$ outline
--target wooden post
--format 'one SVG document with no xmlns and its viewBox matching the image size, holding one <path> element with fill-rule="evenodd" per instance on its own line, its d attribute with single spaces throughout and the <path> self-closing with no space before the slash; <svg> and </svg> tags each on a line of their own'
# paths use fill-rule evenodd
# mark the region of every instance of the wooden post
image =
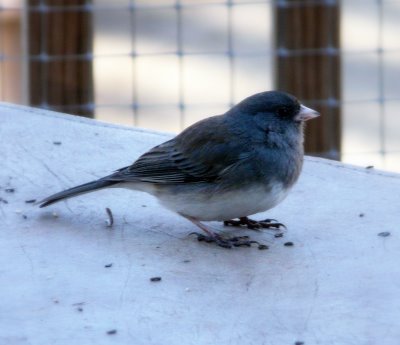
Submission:
<svg viewBox="0 0 400 345">
<path fill-rule="evenodd" d="M 22 88 L 22 71 L 21 60 L 16 58 L 21 55 L 21 19 L 19 12 L 1 9 L 0 12 L 0 75 L 0 100 L 3 101 L 15 103 L 23 103 Z"/>
<path fill-rule="evenodd" d="M 305 104 L 321 112 L 321 117 L 307 124 L 305 148 L 308 154 L 334 159 L 340 159 L 341 135 L 340 106 L 340 87 L 341 83 L 340 72 L 339 36 L 340 14 L 339 1 L 331 0 L 275 0 L 275 11 L 276 77 L 276 88 L 296 95 Z"/>
<path fill-rule="evenodd" d="M 28 17 L 29 23 L 28 36 L 28 47 L 30 58 L 29 69 L 30 101 L 31 105 L 89 117 L 93 117 L 93 96 L 92 53 L 92 14 L 86 6 L 86 0 L 28 0 Z"/>
</svg>

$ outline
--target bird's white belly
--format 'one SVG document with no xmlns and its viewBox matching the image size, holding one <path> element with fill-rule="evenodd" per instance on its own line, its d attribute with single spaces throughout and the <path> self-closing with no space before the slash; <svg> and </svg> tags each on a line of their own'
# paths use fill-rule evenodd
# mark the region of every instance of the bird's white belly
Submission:
<svg viewBox="0 0 400 345">
<path fill-rule="evenodd" d="M 283 188 L 282 184 L 277 184 L 269 191 L 262 185 L 245 188 L 239 191 L 222 192 L 213 194 L 203 193 L 182 193 L 163 195 L 158 195 L 160 203 L 167 208 L 184 216 L 192 217 L 198 220 L 208 221 L 217 220 L 221 221 L 250 215 L 268 210 L 276 205 L 285 198 L 288 193 L 288 189 Z"/>
</svg>

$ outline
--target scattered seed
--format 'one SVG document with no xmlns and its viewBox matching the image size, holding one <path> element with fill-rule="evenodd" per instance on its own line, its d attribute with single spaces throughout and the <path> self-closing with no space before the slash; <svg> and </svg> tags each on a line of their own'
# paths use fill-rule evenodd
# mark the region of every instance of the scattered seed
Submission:
<svg viewBox="0 0 400 345">
<path fill-rule="evenodd" d="M 366 169 L 372 169 L 375 167 L 372 165 L 370 165 L 365 168 Z"/>
<path fill-rule="evenodd" d="M 83 308 L 82 307 L 79 307 L 78 306 L 77 311 L 82 312 L 83 312 Z"/>
<path fill-rule="evenodd" d="M 145 207 L 144 208 L 148 206 L 146 205 L 141 205 L 141 207 Z"/>
<path fill-rule="evenodd" d="M 27 219 L 28 217 L 26 215 L 22 215 L 23 219 Z"/>
<path fill-rule="evenodd" d="M 73 303 L 72 306 L 82 306 L 86 303 L 84 302 L 76 302 L 78 303 Z"/>
<path fill-rule="evenodd" d="M 292 246 L 295 244 L 292 242 L 286 242 L 285 241 L 284 246 Z"/>
<path fill-rule="evenodd" d="M 110 209 L 110 208 L 107 207 L 106 210 L 106 212 L 109 218 L 107 221 L 107 225 L 108 227 L 112 227 L 114 222 L 113 214 L 112 213 Z"/>
<path fill-rule="evenodd" d="M 107 331 L 107 334 L 110 335 L 114 335 L 118 332 L 117 331 L 116 329 L 114 329 Z"/>
<path fill-rule="evenodd" d="M 30 200 L 26 200 L 25 203 L 35 203 L 36 201 L 36 199 L 32 199 Z"/>
<path fill-rule="evenodd" d="M 387 237 L 391 235 L 391 233 L 387 231 L 383 232 L 378 233 L 378 236 L 385 237 Z"/>
<path fill-rule="evenodd" d="M 0 198 L 0 202 L 2 202 L 4 204 L 8 204 L 8 201 L 2 198 Z"/>
<path fill-rule="evenodd" d="M 258 246 L 259 251 L 260 250 L 265 250 L 270 248 L 266 245 L 262 244 L 261 244 L 259 245 Z"/>
<path fill-rule="evenodd" d="M 188 259 L 187 259 L 182 261 L 184 262 L 182 263 L 188 263 L 192 261 Z"/>
<path fill-rule="evenodd" d="M 278 233 L 274 235 L 275 238 L 279 238 L 283 237 L 283 233 Z"/>
<path fill-rule="evenodd" d="M 150 281 L 154 282 L 158 282 L 162 280 L 162 278 L 160 277 L 154 277 L 150 278 Z"/>
<path fill-rule="evenodd" d="M 13 188 L 9 188 L 5 189 L 5 192 L 10 193 L 14 193 L 15 191 L 15 189 Z"/>
<path fill-rule="evenodd" d="M 110 263 L 103 266 L 106 268 L 109 268 L 113 266 L 113 265 L 114 264 Z"/>
<path fill-rule="evenodd" d="M 60 141 L 53 141 L 53 144 L 56 145 L 60 145 L 63 143 Z"/>
<path fill-rule="evenodd" d="M 359 216 L 361 218 L 365 216 L 365 214 L 364 213 L 360 213 Z"/>
<path fill-rule="evenodd" d="M 294 345 L 303 345 L 306 344 L 302 341 L 296 341 Z"/>
</svg>

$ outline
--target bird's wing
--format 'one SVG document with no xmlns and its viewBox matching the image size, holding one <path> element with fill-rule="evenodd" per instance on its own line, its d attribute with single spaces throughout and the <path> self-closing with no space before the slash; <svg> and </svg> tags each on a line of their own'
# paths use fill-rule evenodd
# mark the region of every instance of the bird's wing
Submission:
<svg viewBox="0 0 400 345">
<path fill-rule="evenodd" d="M 200 122 L 188 128 L 175 138 L 155 147 L 143 155 L 130 166 L 121 169 L 112 175 L 108 176 L 107 180 L 115 181 L 132 182 L 138 181 L 155 183 L 160 184 L 171 184 L 205 182 L 210 182 L 219 178 L 233 166 L 239 163 L 249 155 L 243 147 L 240 148 L 238 144 L 227 131 L 227 127 L 223 117 L 217 116 Z"/>
</svg>

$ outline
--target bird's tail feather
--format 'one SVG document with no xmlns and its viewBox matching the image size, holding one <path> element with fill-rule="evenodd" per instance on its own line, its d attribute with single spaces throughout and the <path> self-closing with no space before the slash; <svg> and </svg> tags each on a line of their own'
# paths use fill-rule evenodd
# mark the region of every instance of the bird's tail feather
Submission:
<svg viewBox="0 0 400 345">
<path fill-rule="evenodd" d="M 65 199 L 90 192 L 117 184 L 120 181 L 112 181 L 101 179 L 87 183 L 65 190 L 50 196 L 38 202 L 41 208 L 45 207 L 62 200 Z"/>
</svg>

